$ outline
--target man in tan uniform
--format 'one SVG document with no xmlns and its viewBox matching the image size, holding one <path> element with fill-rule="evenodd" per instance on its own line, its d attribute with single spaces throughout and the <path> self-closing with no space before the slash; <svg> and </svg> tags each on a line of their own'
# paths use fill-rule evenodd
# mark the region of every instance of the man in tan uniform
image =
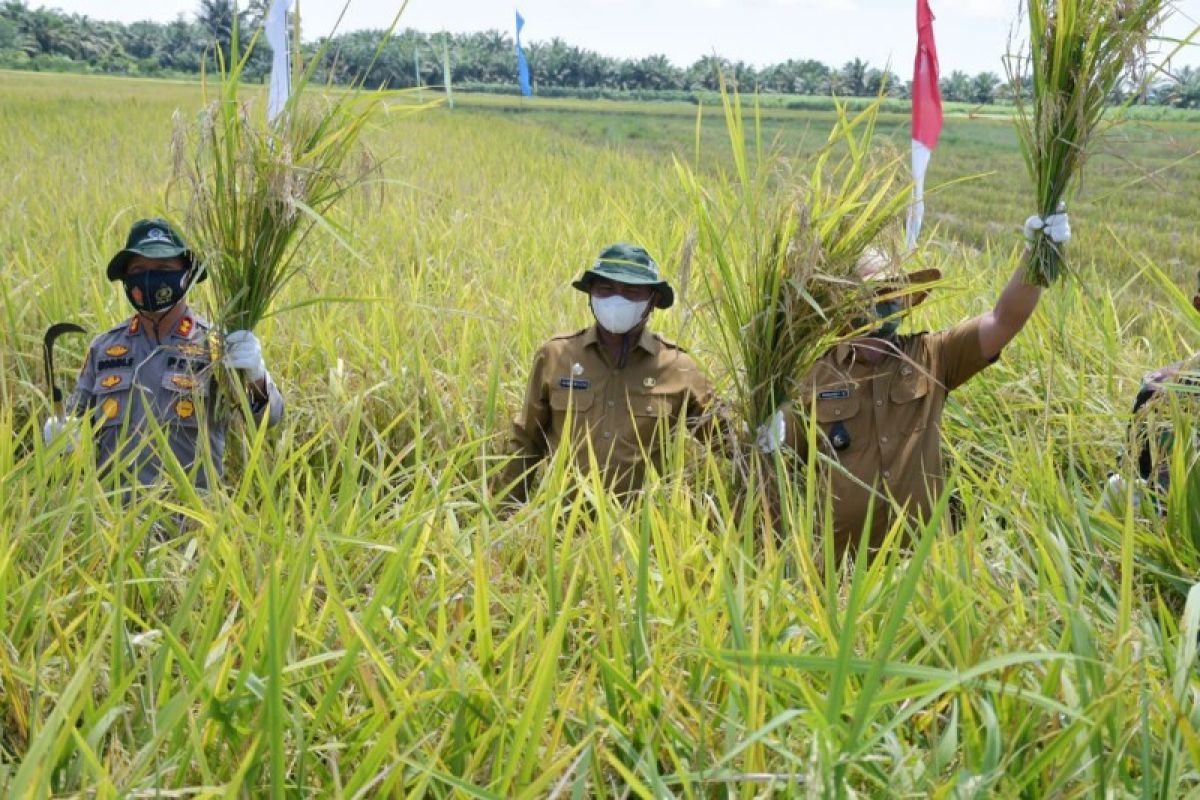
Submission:
<svg viewBox="0 0 1200 800">
<path fill-rule="evenodd" d="M 694 428 L 706 421 L 713 394 L 712 385 L 685 351 L 646 327 L 653 308 L 668 309 L 674 302 L 674 291 L 660 275 L 657 264 L 642 247 L 620 243 L 606 249 L 572 286 L 588 295 L 596 324 L 578 331 L 554 337 L 537 350 L 522 410 L 514 419 L 510 450 L 514 457 L 502 476 L 514 499 L 526 499 L 534 466 L 566 441 L 571 447 L 574 461 L 585 473 L 590 470 L 592 453 L 606 483 L 620 494 L 641 487 L 647 461 L 659 466 L 670 429 L 681 420 Z"/>
<path fill-rule="evenodd" d="M 904 507 L 911 518 L 927 518 L 944 485 L 940 430 L 941 419 L 947 395 L 997 359 L 1003 349 L 1027 323 L 1040 298 L 1042 288 L 1025 283 L 1023 266 L 1012 276 L 992 311 L 939 332 L 897 335 L 898 322 L 907 310 L 924 300 L 925 292 L 912 292 L 898 300 L 889 298 L 914 285 L 938 280 L 941 272 L 931 269 L 905 276 L 881 251 L 870 250 L 859 260 L 858 274 L 866 286 L 876 286 L 878 327 L 867 335 L 842 344 L 827 352 L 802 381 L 796 403 L 812 410 L 819 450 L 840 467 L 825 470 L 833 500 L 833 538 L 837 554 L 857 545 L 873 507 L 869 546 L 879 546 L 893 520 L 889 497 Z M 1057 245 L 1069 241 L 1070 231 L 1065 212 L 1044 219 L 1033 216 L 1025 224 L 1026 239 L 1047 234 Z M 796 425 L 787 440 L 803 457 L 806 441 L 802 426 Z"/>
</svg>

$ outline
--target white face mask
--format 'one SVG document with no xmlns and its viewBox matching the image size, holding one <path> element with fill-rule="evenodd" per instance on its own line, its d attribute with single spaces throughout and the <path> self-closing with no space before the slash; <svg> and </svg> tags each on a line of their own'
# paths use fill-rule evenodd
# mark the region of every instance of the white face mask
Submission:
<svg viewBox="0 0 1200 800">
<path fill-rule="evenodd" d="M 640 323 L 645 316 L 649 305 L 649 301 L 636 302 L 630 301 L 617 295 L 606 298 L 592 298 L 591 303 L 593 312 L 598 322 L 605 330 L 618 335 L 627 333 Z"/>
</svg>

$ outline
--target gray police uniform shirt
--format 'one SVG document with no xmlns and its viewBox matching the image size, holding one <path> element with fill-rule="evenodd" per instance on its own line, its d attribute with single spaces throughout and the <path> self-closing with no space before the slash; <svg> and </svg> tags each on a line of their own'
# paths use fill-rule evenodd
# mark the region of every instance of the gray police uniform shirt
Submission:
<svg viewBox="0 0 1200 800">
<path fill-rule="evenodd" d="M 208 322 L 188 312 L 161 342 L 145 330 L 138 315 L 92 340 L 76 389 L 67 400 L 66 411 L 74 417 L 91 416 L 95 430 L 98 466 L 105 472 L 120 470 L 123 484 L 151 485 L 158 482 L 163 472 L 160 444 L 164 440 L 178 463 L 192 476 L 196 487 L 206 489 L 213 483 L 206 469 L 203 441 L 206 437 L 217 479 L 222 476 L 228 413 L 214 414 L 208 400 L 215 398 L 219 347 Z M 269 424 L 274 425 L 283 417 L 284 399 L 268 376 L 266 399 L 251 405 L 257 420 L 266 412 Z"/>
</svg>

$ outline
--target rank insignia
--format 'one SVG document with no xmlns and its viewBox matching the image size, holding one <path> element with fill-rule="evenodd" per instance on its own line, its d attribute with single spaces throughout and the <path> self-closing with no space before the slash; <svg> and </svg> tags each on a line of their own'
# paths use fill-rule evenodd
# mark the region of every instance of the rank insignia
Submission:
<svg viewBox="0 0 1200 800">
<path fill-rule="evenodd" d="M 194 405 L 192 401 L 187 399 L 181 399 L 176 403 L 175 408 L 177 414 L 180 418 L 185 419 L 192 417 L 194 413 Z"/>
<path fill-rule="evenodd" d="M 652 377 L 647 377 L 643 380 L 642 384 L 644 388 L 652 388 L 656 386 L 656 379 Z"/>
<path fill-rule="evenodd" d="M 575 379 L 564 377 L 559 379 L 559 387 L 572 390 L 586 390 L 590 388 L 590 381 L 583 379 Z"/>
<path fill-rule="evenodd" d="M 113 345 L 105 350 L 105 355 L 113 357 L 120 357 L 126 355 L 130 349 L 122 345 Z"/>
<path fill-rule="evenodd" d="M 818 393 L 817 398 L 819 400 L 826 400 L 847 399 L 850 395 L 850 391 L 847 389 L 837 389 L 833 390 L 827 390 Z"/>
<path fill-rule="evenodd" d="M 122 383 L 123 379 L 120 375 L 113 374 L 107 376 L 100 381 L 100 384 L 103 388 L 110 389 Z"/>
<path fill-rule="evenodd" d="M 172 384 L 178 388 L 190 390 L 195 388 L 197 384 L 196 378 L 184 375 L 173 375 L 170 379 Z"/>
<path fill-rule="evenodd" d="M 132 335 L 138 333 L 140 329 L 140 317 L 136 315 L 131 320 L 128 329 L 128 333 Z M 140 291 L 135 288 L 135 291 L 139 291 L 140 296 Z"/>
<path fill-rule="evenodd" d="M 105 418 L 110 420 L 116 418 L 120 410 L 120 404 L 116 399 L 110 397 L 101 404 L 101 410 Z"/>
<path fill-rule="evenodd" d="M 194 325 L 193 320 L 189 317 L 185 316 L 180 321 L 176 330 L 176 334 L 182 337 L 188 337 L 192 332 Z"/>
</svg>

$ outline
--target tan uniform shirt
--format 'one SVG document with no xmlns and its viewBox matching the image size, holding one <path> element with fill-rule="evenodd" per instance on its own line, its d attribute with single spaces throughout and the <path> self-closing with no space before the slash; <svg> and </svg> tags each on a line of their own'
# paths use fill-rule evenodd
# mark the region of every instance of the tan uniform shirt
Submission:
<svg viewBox="0 0 1200 800">
<path fill-rule="evenodd" d="M 613 364 L 594 326 L 574 333 L 554 337 L 540 348 L 534 359 L 524 405 L 514 421 L 510 452 L 516 456 L 505 475 L 507 485 L 524 473 L 526 479 L 518 483 L 516 494 L 523 498 L 527 492 L 529 471 L 543 458 L 557 449 L 570 428 L 574 462 L 586 473 L 590 466 L 588 442 L 607 483 L 621 493 L 642 485 L 646 458 L 659 467 L 663 448 L 672 426 L 682 419 L 698 425 L 713 401 L 712 385 L 686 352 L 662 337 L 645 330 L 632 346 L 623 365 Z"/>
<path fill-rule="evenodd" d="M 898 337 L 883 360 L 871 365 L 857 356 L 855 347 L 844 343 L 826 354 L 802 382 L 798 403 L 814 409 L 820 450 L 841 465 L 848 474 L 833 468 L 826 470 L 833 499 L 834 538 L 839 552 L 858 543 L 876 489 L 897 499 L 914 516 L 927 516 L 944 483 L 940 438 L 940 422 L 947 394 L 990 364 L 982 354 L 977 319 L 942 331 Z M 876 498 L 870 544 L 879 545 L 891 521 L 886 501 Z M 792 445 L 799 445 L 804 427 L 797 425 Z"/>
<path fill-rule="evenodd" d="M 202 441 L 206 440 L 219 479 L 222 469 L 227 425 L 223 416 L 212 416 L 207 404 L 215 395 L 216 361 L 219 349 L 207 321 L 189 312 L 161 341 L 144 329 L 137 315 L 92 340 L 77 385 L 64 406 L 71 416 L 90 416 L 94 422 L 98 463 L 103 470 L 120 470 L 123 484 L 151 485 L 161 480 L 164 460 L 152 428 L 161 426 L 170 454 L 187 470 L 195 469 L 194 484 L 201 489 L 213 484 L 201 458 Z M 250 405 L 257 418 L 265 414 L 272 426 L 282 418 L 285 402 L 272 381 L 267 378 L 267 397 Z"/>
</svg>

